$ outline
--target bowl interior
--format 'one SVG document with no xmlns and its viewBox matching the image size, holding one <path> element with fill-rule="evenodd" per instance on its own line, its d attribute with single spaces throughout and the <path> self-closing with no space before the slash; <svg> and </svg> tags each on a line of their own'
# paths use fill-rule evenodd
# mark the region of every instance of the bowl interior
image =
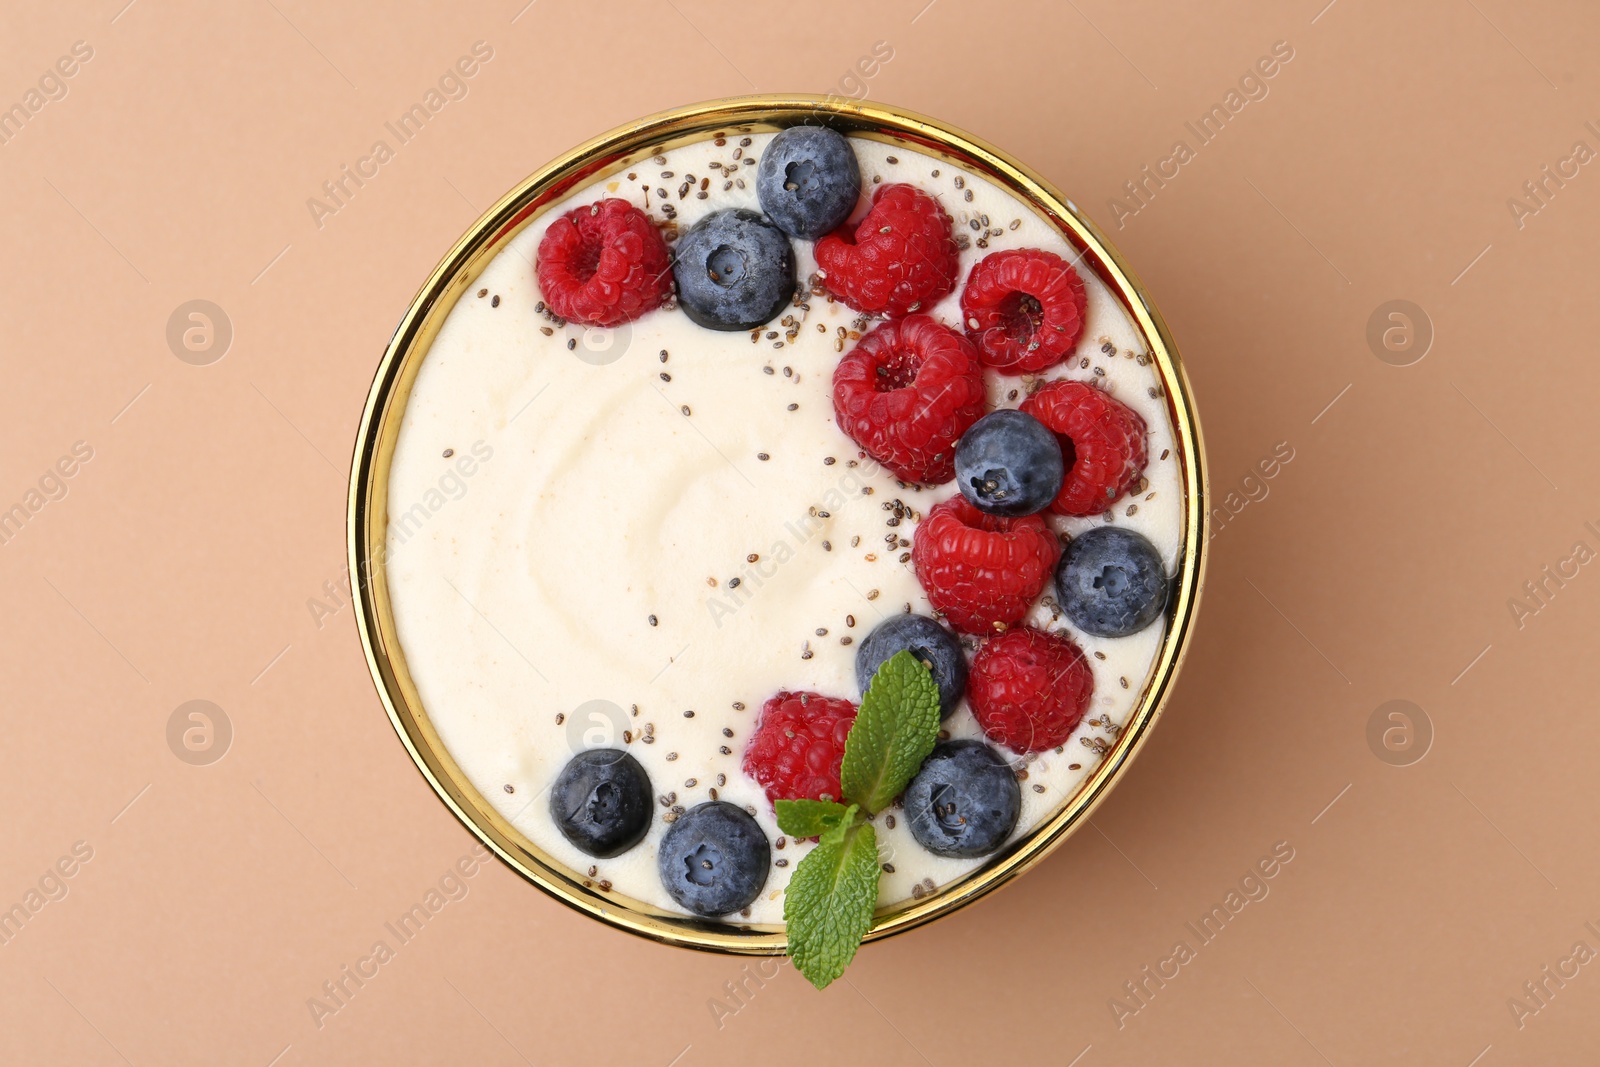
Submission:
<svg viewBox="0 0 1600 1067">
<path fill-rule="evenodd" d="M 921 900 L 909 900 L 881 909 L 869 940 L 903 931 L 953 910 L 1027 870 L 1076 827 L 1106 793 L 1154 724 L 1182 659 L 1201 587 L 1206 506 L 1201 442 L 1188 384 L 1165 326 L 1114 249 L 1075 206 L 1020 164 L 970 136 L 921 116 L 885 106 L 828 97 L 742 97 L 683 108 L 636 121 L 580 146 L 537 171 L 493 206 L 441 261 L 406 312 L 380 364 L 360 426 L 350 489 L 348 535 L 359 631 L 381 699 L 401 739 L 424 776 L 453 812 L 512 868 L 556 898 L 600 920 L 656 940 L 694 948 L 744 954 L 776 954 L 786 947 L 782 926 L 703 920 L 671 913 L 592 884 L 580 873 L 555 861 L 509 824 L 467 779 L 440 741 L 412 682 L 397 634 L 385 573 L 388 471 L 412 384 L 443 321 L 488 263 L 513 237 L 576 187 L 635 165 L 663 149 L 723 133 L 763 132 L 819 121 L 853 135 L 912 147 L 1000 185 L 1060 230 L 1112 291 L 1143 338 L 1165 391 L 1185 494 L 1184 526 L 1166 633 L 1150 677 L 1121 734 L 1077 792 L 1052 815 L 976 869 Z"/>
</svg>

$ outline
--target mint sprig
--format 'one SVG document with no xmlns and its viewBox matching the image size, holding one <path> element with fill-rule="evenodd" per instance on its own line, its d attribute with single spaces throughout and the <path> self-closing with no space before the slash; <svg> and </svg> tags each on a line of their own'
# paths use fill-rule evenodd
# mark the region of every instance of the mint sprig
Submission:
<svg viewBox="0 0 1600 1067">
<path fill-rule="evenodd" d="M 908 651 L 900 651 L 880 666 L 867 688 L 847 740 L 841 771 L 841 786 L 848 805 L 831 801 L 783 800 L 775 805 L 780 830 L 799 838 L 819 836 L 818 844 L 799 862 L 787 890 L 784 909 L 791 957 L 802 974 L 818 989 L 825 988 L 846 969 L 871 926 L 877 902 L 880 872 L 874 827 L 865 818 L 889 805 L 904 789 L 938 741 L 939 693 L 929 668 Z"/>
</svg>

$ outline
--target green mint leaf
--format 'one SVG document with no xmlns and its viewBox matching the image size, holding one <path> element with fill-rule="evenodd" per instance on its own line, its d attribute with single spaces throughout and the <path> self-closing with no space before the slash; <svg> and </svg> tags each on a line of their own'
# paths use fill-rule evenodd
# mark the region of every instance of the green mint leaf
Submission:
<svg viewBox="0 0 1600 1067">
<path fill-rule="evenodd" d="M 841 823 L 851 810 L 841 803 L 806 799 L 776 801 L 775 808 L 779 828 L 785 833 L 797 838 L 817 837 Z"/>
<path fill-rule="evenodd" d="M 786 892 L 784 910 L 788 939 L 788 951 L 799 971 L 819 990 L 841 975 L 853 958 L 871 924 L 877 903 L 880 871 L 874 827 L 856 817 L 856 806 L 850 806 L 851 816 L 827 831 L 816 846 L 798 863 Z"/>
<path fill-rule="evenodd" d="M 879 667 L 868 687 L 847 740 L 841 770 L 841 783 L 844 796 L 872 814 L 889 805 L 904 789 L 936 744 L 939 726 L 939 692 L 930 670 L 908 650 L 901 650 Z"/>
</svg>

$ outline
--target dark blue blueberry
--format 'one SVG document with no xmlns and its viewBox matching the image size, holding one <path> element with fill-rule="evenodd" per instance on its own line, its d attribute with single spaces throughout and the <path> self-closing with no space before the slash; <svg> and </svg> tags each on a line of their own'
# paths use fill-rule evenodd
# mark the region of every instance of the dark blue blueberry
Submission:
<svg viewBox="0 0 1600 1067">
<path fill-rule="evenodd" d="M 1170 587 L 1158 552 L 1148 540 L 1136 532 L 1118 527 L 1100 526 L 1075 537 L 1064 550 L 1056 571 L 1056 585 L 1060 606 L 1069 619 L 1084 632 L 1100 637 L 1123 637 L 1147 627 L 1163 613 Z"/>
<path fill-rule="evenodd" d="M 985 855 L 1000 847 L 1011 833 L 1020 814 L 1021 795 L 1016 776 L 1004 758 L 987 745 L 975 740 L 953 740 L 937 744 L 902 797 L 904 812 L 916 841 L 935 854 L 948 857 L 971 858 Z"/>
<path fill-rule="evenodd" d="M 962 495 L 979 510 L 1001 516 L 1033 515 L 1047 507 L 1061 490 L 1064 474 L 1063 456 L 1056 435 L 1035 418 L 1018 410 L 1000 409 L 985 416 L 972 425 L 960 439 L 955 450 L 956 480 Z"/>
<path fill-rule="evenodd" d="M 861 183 L 858 161 L 846 137 L 823 127 L 801 126 L 784 130 L 776 135 L 761 155 L 755 182 L 761 208 L 779 228 L 796 237 L 814 240 L 832 231 L 849 217 L 859 198 Z"/>
<path fill-rule="evenodd" d="M 720 916 L 749 907 L 760 893 L 767 878 L 771 861 L 771 846 L 756 820 L 741 808 L 722 800 L 699 804 L 679 817 L 665 833 L 658 850 L 658 870 L 667 893 L 682 907 L 701 916 Z"/>
<path fill-rule="evenodd" d="M 740 209 L 724 209 L 704 217 L 681 237 L 674 251 L 674 272 L 680 305 L 691 320 L 706 328 L 731 331 L 758 328 L 776 316 L 794 297 L 796 277 L 795 257 L 788 236 L 756 212 Z"/>
<path fill-rule="evenodd" d="M 967 664 L 959 639 L 928 616 L 901 613 L 890 618 L 874 629 L 858 647 L 856 658 L 856 677 L 859 688 L 863 693 L 881 664 L 902 650 L 909 650 L 920 660 L 929 665 L 939 690 L 941 719 L 949 718 L 964 692 L 967 679 Z"/>
<path fill-rule="evenodd" d="M 550 813 L 559 830 L 575 847 L 594 857 L 613 857 L 633 847 L 646 835 L 652 818 L 651 784 L 645 771 L 634 757 L 618 749 L 591 749 L 580 752 L 569 761 L 557 777 L 550 791 Z"/>
</svg>

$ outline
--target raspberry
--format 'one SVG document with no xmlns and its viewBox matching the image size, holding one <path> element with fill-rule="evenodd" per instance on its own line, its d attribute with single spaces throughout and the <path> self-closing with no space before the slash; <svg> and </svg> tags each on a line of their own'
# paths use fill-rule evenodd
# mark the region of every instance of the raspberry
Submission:
<svg viewBox="0 0 1600 1067">
<path fill-rule="evenodd" d="M 1051 252 L 1035 249 L 997 251 L 974 265 L 960 301 L 966 333 L 977 345 L 983 364 L 1008 374 L 1035 373 L 1063 361 L 1072 351 L 1083 332 L 1086 303 L 1084 283 L 1073 267 Z"/>
<path fill-rule="evenodd" d="M 960 437 L 984 413 L 985 393 L 981 366 L 972 345 L 962 335 L 923 314 L 878 324 L 836 366 L 833 381 L 835 419 L 839 428 L 873 458 L 889 467 L 901 480 L 937 485 L 953 478 L 955 445 Z"/>
<path fill-rule="evenodd" d="M 935 197 L 907 184 L 880 185 L 867 214 L 855 225 L 847 222 L 815 243 L 815 255 L 828 291 L 858 311 L 894 318 L 922 310 L 931 310 L 934 304 L 956 288 L 960 255 L 952 236 L 952 220 Z"/>
<path fill-rule="evenodd" d="M 912 556 L 916 574 L 935 609 L 943 614 L 951 626 L 962 633 L 983 634 L 1020 622 L 1047 583 L 1061 550 L 1058 540 L 1038 515 L 1011 518 L 983 513 L 959 495 L 934 507 L 915 530 Z"/>
<path fill-rule="evenodd" d="M 1029 628 L 1017 628 L 987 639 L 972 659 L 968 699 L 979 725 L 990 739 L 1019 753 L 1036 752 L 1065 744 L 1087 708 L 1093 691 L 1093 674 L 1086 657 L 1076 644 L 1060 635 Z"/>
<path fill-rule="evenodd" d="M 1035 417 L 1056 434 L 1061 445 L 1066 472 L 1061 491 L 1049 508 L 1059 514 L 1081 516 L 1100 514 L 1140 481 L 1147 458 L 1145 422 L 1138 414 L 1100 390 L 1080 382 L 1062 380 L 1045 385 L 1021 404 L 1021 410 Z"/>
<path fill-rule="evenodd" d="M 576 208 L 552 222 L 540 242 L 537 253 L 536 274 L 546 304 L 561 318 L 591 326 L 610 327 L 634 320 L 663 304 L 671 294 L 670 256 L 664 241 L 648 216 L 622 199 L 607 198 L 585 207 Z"/>
<path fill-rule="evenodd" d="M 848 700 L 811 693 L 782 691 L 767 700 L 743 758 L 744 772 L 761 785 L 770 800 L 841 798 L 840 771 L 846 739 L 856 717 L 857 707 Z"/>
</svg>

